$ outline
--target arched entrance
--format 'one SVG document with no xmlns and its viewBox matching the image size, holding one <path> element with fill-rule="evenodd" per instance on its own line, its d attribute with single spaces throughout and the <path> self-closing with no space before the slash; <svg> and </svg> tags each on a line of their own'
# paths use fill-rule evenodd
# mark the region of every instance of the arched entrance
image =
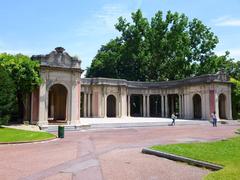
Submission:
<svg viewBox="0 0 240 180">
<path fill-rule="evenodd" d="M 201 96 L 199 94 L 195 94 L 193 97 L 193 111 L 194 119 L 201 119 L 202 117 L 202 111 L 201 100 Z"/>
<path fill-rule="evenodd" d="M 54 122 L 61 120 L 59 121 L 66 121 L 66 114 L 67 94 L 67 90 L 63 85 L 59 84 L 55 84 L 49 89 L 48 114 L 48 119 L 53 121 Z"/>
<path fill-rule="evenodd" d="M 110 94 L 107 98 L 107 117 L 116 117 L 116 100 L 115 96 L 111 95 Z"/>
<path fill-rule="evenodd" d="M 130 97 L 130 115 L 133 117 L 143 117 L 143 95 L 137 94 L 132 94 Z"/>
<path fill-rule="evenodd" d="M 161 96 L 159 95 L 150 95 L 149 99 L 150 103 L 150 116 L 153 117 L 161 117 Z"/>
<path fill-rule="evenodd" d="M 219 117 L 222 119 L 226 119 L 226 96 L 224 94 L 220 94 L 219 97 Z"/>
</svg>

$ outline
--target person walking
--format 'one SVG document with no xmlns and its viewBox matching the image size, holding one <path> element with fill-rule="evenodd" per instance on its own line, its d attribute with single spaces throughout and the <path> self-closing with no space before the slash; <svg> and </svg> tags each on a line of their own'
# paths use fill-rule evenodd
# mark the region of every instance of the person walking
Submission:
<svg viewBox="0 0 240 180">
<path fill-rule="evenodd" d="M 213 127 L 217 127 L 217 121 L 216 112 L 214 111 L 211 116 L 212 116 L 212 121 Z"/>
<path fill-rule="evenodd" d="M 175 125 L 175 119 L 177 118 L 174 112 L 173 112 L 171 116 L 172 122 L 171 124 L 172 126 Z"/>
</svg>

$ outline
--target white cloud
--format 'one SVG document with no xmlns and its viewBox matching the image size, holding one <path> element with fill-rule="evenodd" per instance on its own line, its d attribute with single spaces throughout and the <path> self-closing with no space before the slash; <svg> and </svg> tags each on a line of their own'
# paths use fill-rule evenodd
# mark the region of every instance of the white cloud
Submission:
<svg viewBox="0 0 240 180">
<path fill-rule="evenodd" d="M 230 16 L 224 16 L 219 18 L 218 18 L 214 20 L 213 21 L 216 26 L 240 26 L 240 17 L 239 19 L 235 18 L 233 18 Z"/>
<path fill-rule="evenodd" d="M 230 53 L 230 57 L 234 58 L 236 60 L 240 60 L 240 48 L 233 48 L 228 50 Z M 219 55 L 224 55 L 225 53 L 225 51 L 216 51 L 216 54 Z"/>
<path fill-rule="evenodd" d="M 117 22 L 117 19 L 121 16 L 126 17 L 124 18 L 130 19 L 131 10 L 120 4 L 107 4 L 102 7 L 101 7 L 99 11 L 94 12 L 92 16 L 87 20 L 80 25 L 76 30 L 77 37 L 78 36 L 89 36 L 90 34 L 95 36 L 99 36 L 109 34 L 117 35 L 117 32 L 114 26 Z"/>
</svg>

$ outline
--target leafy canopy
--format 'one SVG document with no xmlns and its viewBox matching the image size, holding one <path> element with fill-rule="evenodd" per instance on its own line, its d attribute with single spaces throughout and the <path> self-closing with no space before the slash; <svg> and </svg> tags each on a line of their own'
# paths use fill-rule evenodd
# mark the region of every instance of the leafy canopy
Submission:
<svg viewBox="0 0 240 180">
<path fill-rule="evenodd" d="M 34 61 L 33 61 L 27 56 L 19 54 L 15 55 L 12 55 L 4 53 L 0 55 L 0 64 L 8 73 L 14 81 L 15 84 L 19 93 L 23 94 L 27 93 L 32 92 L 33 89 L 40 85 L 41 81 L 41 79 L 39 73 L 39 68 L 40 66 L 38 62 Z"/>
<path fill-rule="evenodd" d="M 157 12 L 150 22 L 147 18 L 143 17 L 141 10 L 138 10 L 132 14 L 132 24 L 122 17 L 118 18 L 118 22 L 115 26 L 121 35 L 111 40 L 105 45 L 103 45 L 96 55 L 87 71 L 87 77 L 102 77 L 121 78 L 129 80 L 152 81 L 172 80 L 185 78 L 186 77 L 201 74 L 201 67 L 206 66 L 206 65 L 210 58 L 215 58 L 213 50 L 218 42 L 218 39 L 210 29 L 197 19 L 190 20 L 183 14 L 167 12 L 166 17 L 163 17 L 163 12 L 159 11 Z"/>
<path fill-rule="evenodd" d="M 15 93 L 16 89 L 15 85 L 13 81 L 8 74 L 0 64 L 0 125 L 5 124 L 7 123 L 10 118 L 10 115 L 13 111 L 14 106 L 16 102 Z"/>
<path fill-rule="evenodd" d="M 11 79 L 15 85 L 16 91 L 14 91 L 14 100 L 16 100 L 15 112 L 18 112 L 18 118 L 22 119 L 24 115 L 24 112 L 26 112 L 26 105 L 27 107 L 26 98 L 27 94 L 31 93 L 35 88 L 39 86 L 42 80 L 41 79 L 39 72 L 39 68 L 40 66 L 38 62 L 34 61 L 33 61 L 27 56 L 22 55 L 20 54 L 16 55 L 12 55 L 4 53 L 0 55 L 0 65 L 8 75 Z M 6 94 L 6 99 L 9 95 L 10 100 L 12 95 L 12 93 L 10 89 L 8 94 Z M 8 111 L 8 116 L 13 115 L 12 111 Z M 5 96 L 3 90 L 1 93 L 0 91 L 0 96 Z M 6 76 L 2 78 L 4 82 L 7 78 Z M 2 107 L 0 107 L 0 112 L 2 109 Z"/>
</svg>

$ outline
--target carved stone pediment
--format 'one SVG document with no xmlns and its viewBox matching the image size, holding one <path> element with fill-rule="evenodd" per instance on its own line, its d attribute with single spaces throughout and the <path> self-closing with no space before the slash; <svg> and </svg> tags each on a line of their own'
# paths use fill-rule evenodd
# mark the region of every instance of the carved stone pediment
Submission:
<svg viewBox="0 0 240 180">
<path fill-rule="evenodd" d="M 81 61 L 76 57 L 74 57 L 70 56 L 67 52 L 63 52 L 65 51 L 65 49 L 61 47 L 56 47 L 55 50 L 50 53 L 46 55 L 34 55 L 30 58 L 33 60 L 37 60 L 39 61 L 41 66 L 54 67 L 66 68 L 77 69 L 81 70 Z"/>
</svg>

